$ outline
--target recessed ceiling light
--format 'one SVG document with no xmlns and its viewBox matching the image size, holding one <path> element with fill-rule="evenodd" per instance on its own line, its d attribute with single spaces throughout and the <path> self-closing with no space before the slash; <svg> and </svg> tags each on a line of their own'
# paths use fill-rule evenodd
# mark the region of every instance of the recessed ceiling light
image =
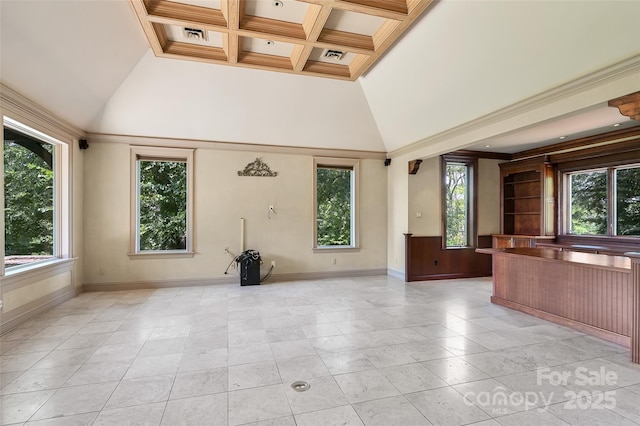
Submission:
<svg viewBox="0 0 640 426">
<path fill-rule="evenodd" d="M 486 147 L 487 148 L 491 147 L 492 146 L 488 144 L 484 146 Z"/>
<path fill-rule="evenodd" d="M 563 136 L 559 137 L 560 140 L 562 140 L 566 138 L 566 136 Z"/>
<path fill-rule="evenodd" d="M 617 127 L 621 125 L 621 123 L 617 123 L 613 124 L 613 127 Z"/>
</svg>

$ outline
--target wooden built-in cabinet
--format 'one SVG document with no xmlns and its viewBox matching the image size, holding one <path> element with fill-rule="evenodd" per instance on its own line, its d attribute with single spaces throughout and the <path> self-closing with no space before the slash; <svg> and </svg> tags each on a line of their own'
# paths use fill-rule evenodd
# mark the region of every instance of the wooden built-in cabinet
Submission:
<svg viewBox="0 0 640 426">
<path fill-rule="evenodd" d="M 533 247 L 538 238 L 555 236 L 556 230 L 556 204 L 555 171 L 553 166 L 542 157 L 533 159 L 500 164 L 501 186 L 501 234 L 494 237 L 494 247 Z"/>
<path fill-rule="evenodd" d="M 494 234 L 492 237 L 492 248 L 530 248 L 537 247 L 539 243 L 549 243 L 555 241 L 555 236 L 541 236 L 519 235 L 510 235 Z"/>
</svg>

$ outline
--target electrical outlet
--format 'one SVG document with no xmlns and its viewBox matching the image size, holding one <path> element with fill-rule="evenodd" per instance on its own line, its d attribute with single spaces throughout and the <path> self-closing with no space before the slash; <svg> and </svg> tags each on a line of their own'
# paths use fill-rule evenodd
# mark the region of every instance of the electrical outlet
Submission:
<svg viewBox="0 0 640 426">
<path fill-rule="evenodd" d="M 336 260 L 336 258 L 332 258 L 331 260 L 331 264 L 334 265 L 337 263 Z"/>
<path fill-rule="evenodd" d="M 99 270 L 99 274 L 100 276 L 104 276 L 105 274 L 105 272 L 103 268 L 100 268 Z"/>
<path fill-rule="evenodd" d="M 0 300 L 0 311 L 1 311 L 3 307 L 3 302 L 1 298 Z"/>
<path fill-rule="evenodd" d="M 273 260 L 271 262 L 271 267 L 275 268 L 276 264 L 276 262 L 277 261 Z"/>
</svg>

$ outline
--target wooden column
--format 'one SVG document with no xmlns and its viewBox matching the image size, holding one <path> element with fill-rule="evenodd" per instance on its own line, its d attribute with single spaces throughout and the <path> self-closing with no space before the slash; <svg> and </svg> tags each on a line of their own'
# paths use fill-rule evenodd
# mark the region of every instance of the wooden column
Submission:
<svg viewBox="0 0 640 426">
<path fill-rule="evenodd" d="M 640 252 L 630 252 L 624 254 L 631 258 L 632 297 L 632 307 L 633 311 L 631 329 L 631 358 L 632 362 L 640 364 Z"/>
</svg>

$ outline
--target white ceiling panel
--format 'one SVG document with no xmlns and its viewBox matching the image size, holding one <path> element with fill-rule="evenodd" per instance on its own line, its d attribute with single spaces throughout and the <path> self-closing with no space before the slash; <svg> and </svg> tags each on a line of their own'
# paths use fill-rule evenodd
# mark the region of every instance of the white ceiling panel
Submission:
<svg viewBox="0 0 640 426">
<path fill-rule="evenodd" d="M 325 26 L 331 29 L 372 36 L 385 21 L 383 18 L 370 15 L 343 10 L 335 10 L 334 8 L 330 15 Z"/>
<path fill-rule="evenodd" d="M 251 52 L 277 56 L 290 57 L 293 51 L 294 45 L 289 43 L 263 39 L 242 37 L 242 50 Z"/>
<path fill-rule="evenodd" d="M 245 4 L 245 14 L 254 16 L 258 16 L 271 19 L 301 24 L 303 21 L 309 5 L 303 2 L 294 0 L 281 0 L 278 2 L 281 6 L 275 6 L 273 0 L 247 0 Z"/>
<path fill-rule="evenodd" d="M 185 4 L 202 7 L 210 8 L 220 10 L 220 0 L 172 0 L 172 2 Z"/>
<path fill-rule="evenodd" d="M 185 32 L 185 27 L 181 27 L 173 25 L 164 25 L 165 31 L 169 40 L 186 43 L 215 47 L 223 47 L 222 34 L 217 32 L 202 30 L 205 35 L 205 39 L 189 38 Z M 195 29 L 199 30 L 201 29 L 197 28 Z"/>
</svg>

